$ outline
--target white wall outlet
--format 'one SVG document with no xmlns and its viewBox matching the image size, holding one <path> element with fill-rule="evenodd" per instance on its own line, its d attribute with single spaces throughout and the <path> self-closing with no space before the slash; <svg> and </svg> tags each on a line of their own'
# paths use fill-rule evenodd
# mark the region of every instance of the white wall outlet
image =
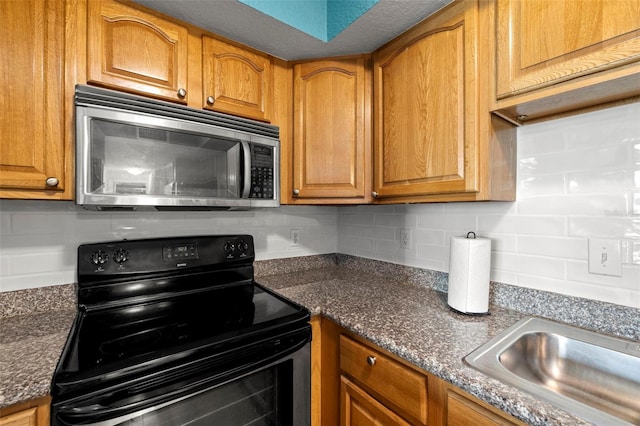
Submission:
<svg viewBox="0 0 640 426">
<path fill-rule="evenodd" d="M 288 244 L 292 247 L 298 247 L 300 244 L 300 237 L 301 231 L 298 229 L 291 229 L 290 232 L 290 244 Z"/>
<path fill-rule="evenodd" d="M 590 238 L 588 241 L 588 255 L 589 273 L 614 276 L 622 276 L 621 248 L 621 244 L 620 240 L 600 239 Z"/>
<path fill-rule="evenodd" d="M 411 248 L 411 230 L 409 229 L 401 229 L 400 232 L 400 248 L 406 250 L 410 250 Z"/>
</svg>

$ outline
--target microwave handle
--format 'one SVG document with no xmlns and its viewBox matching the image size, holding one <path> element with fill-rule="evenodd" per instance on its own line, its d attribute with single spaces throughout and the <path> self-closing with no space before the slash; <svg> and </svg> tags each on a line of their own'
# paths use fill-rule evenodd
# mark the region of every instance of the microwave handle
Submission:
<svg viewBox="0 0 640 426">
<path fill-rule="evenodd" d="M 249 198 L 251 187 L 251 153 L 249 143 L 246 141 L 242 140 L 240 141 L 242 148 L 242 157 L 244 173 L 243 182 L 243 188 L 241 198 Z"/>
</svg>

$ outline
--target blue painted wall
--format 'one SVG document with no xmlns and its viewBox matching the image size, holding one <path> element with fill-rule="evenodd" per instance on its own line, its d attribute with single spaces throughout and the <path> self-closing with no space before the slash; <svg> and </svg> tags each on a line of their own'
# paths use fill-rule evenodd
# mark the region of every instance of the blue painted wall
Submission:
<svg viewBox="0 0 640 426">
<path fill-rule="evenodd" d="M 239 0 L 240 2 L 310 35 L 325 42 L 331 40 L 373 6 L 379 0 Z"/>
</svg>

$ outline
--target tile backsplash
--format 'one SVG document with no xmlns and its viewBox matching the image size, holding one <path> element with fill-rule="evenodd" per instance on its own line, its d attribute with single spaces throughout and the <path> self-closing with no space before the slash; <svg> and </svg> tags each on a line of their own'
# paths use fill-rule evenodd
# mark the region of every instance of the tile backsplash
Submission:
<svg viewBox="0 0 640 426">
<path fill-rule="evenodd" d="M 165 212 L 113 213 L 86 211 L 69 202 L 42 201 L 0 200 L 0 292 L 76 282 L 77 246 L 84 243 L 128 239 L 175 236 L 215 234 L 235 234 L 246 233 L 254 236 L 257 260 L 332 253 L 337 249 L 337 211 L 335 207 L 286 207 L 245 211 L 221 212 Z M 292 247 L 289 242 L 291 228 L 300 230 L 300 246 Z"/>
<path fill-rule="evenodd" d="M 587 298 L 640 308 L 640 102 L 624 105 L 518 128 L 518 193 L 516 203 L 447 203 L 408 205 L 335 207 L 292 206 L 243 212 L 205 212 L 109 213 L 84 211 L 70 202 L 0 200 L 0 292 L 75 282 L 76 249 L 79 244 L 125 238 L 226 233 L 248 233 L 254 235 L 258 260 L 336 252 L 440 271 L 448 271 L 450 238 L 472 230 L 492 240 L 492 281 Z M 589 237 L 621 240 L 622 254 L 622 277 L 588 273 L 587 250 Z M 300 246 L 291 247 L 289 242 L 290 229 L 300 229 Z M 400 232 L 409 230 L 411 242 L 409 250 L 400 248 Z"/>
<path fill-rule="evenodd" d="M 518 129 L 518 178 L 517 201 L 512 203 L 465 203 L 340 207 L 338 217 L 338 252 L 440 271 L 448 271 L 450 238 L 473 230 L 480 236 L 492 238 L 492 281 L 593 299 L 640 308 L 640 103 L 634 103 L 526 126 Z M 621 241 L 622 277 L 608 276 L 588 273 L 588 238 L 614 239 Z M 400 247 L 401 230 L 409 231 L 411 243 L 408 250 Z"/>
</svg>

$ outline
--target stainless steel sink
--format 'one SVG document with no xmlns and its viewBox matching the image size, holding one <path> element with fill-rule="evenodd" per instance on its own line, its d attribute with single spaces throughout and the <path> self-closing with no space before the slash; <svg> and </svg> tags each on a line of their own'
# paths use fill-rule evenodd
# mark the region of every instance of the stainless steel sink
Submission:
<svg viewBox="0 0 640 426">
<path fill-rule="evenodd" d="M 640 343 L 612 337 L 539 318 L 524 318 L 465 357 L 465 361 L 471 366 L 492 377 L 521 389 L 598 425 L 640 425 Z"/>
</svg>

